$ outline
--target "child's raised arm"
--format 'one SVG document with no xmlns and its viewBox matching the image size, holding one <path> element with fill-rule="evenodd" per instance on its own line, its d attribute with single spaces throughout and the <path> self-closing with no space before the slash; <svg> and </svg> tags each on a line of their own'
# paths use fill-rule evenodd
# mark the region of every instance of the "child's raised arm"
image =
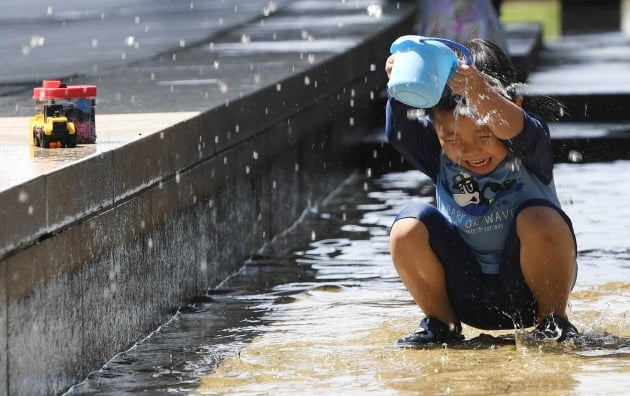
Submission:
<svg viewBox="0 0 630 396">
<path fill-rule="evenodd" d="M 448 80 L 448 85 L 455 94 L 465 97 L 469 106 L 476 114 L 476 119 L 486 124 L 497 138 L 505 140 L 515 137 L 522 131 L 524 120 L 522 106 L 522 97 L 518 97 L 514 102 L 502 95 L 486 80 L 478 69 L 474 66 L 461 64 Z"/>
</svg>

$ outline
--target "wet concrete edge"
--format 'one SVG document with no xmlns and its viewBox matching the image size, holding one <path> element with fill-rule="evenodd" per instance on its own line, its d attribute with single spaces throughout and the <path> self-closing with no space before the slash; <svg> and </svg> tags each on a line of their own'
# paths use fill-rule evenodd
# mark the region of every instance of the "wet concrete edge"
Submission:
<svg viewBox="0 0 630 396">
<path fill-rule="evenodd" d="M 315 205 L 357 168 L 357 162 L 348 136 L 373 123 L 373 114 L 383 112 L 379 102 L 369 99 L 372 92 L 385 84 L 382 70 L 370 70 L 376 55 L 387 48 L 393 37 L 409 32 L 416 12 L 410 4 L 395 22 L 370 36 L 355 48 L 284 81 L 282 95 L 292 97 L 287 103 L 301 102 L 300 107 L 287 107 L 261 113 L 260 103 L 277 103 L 277 92 L 270 87 L 232 103 L 133 142 L 114 151 L 95 156 L 0 193 L 0 216 L 15 227 L 1 236 L 0 343 L 6 346 L 0 357 L 0 394 L 57 394 L 165 321 L 182 302 L 204 291 L 238 269 L 250 254 L 292 223 L 306 207 Z M 225 136 L 215 145 L 204 125 L 222 123 L 221 130 L 234 130 L 235 119 L 248 119 L 248 125 L 240 125 L 240 135 Z M 76 199 L 65 201 L 72 180 L 87 180 Z M 304 73 L 317 83 L 304 91 Z M 207 149 L 198 150 L 199 143 L 207 142 Z"/>
</svg>

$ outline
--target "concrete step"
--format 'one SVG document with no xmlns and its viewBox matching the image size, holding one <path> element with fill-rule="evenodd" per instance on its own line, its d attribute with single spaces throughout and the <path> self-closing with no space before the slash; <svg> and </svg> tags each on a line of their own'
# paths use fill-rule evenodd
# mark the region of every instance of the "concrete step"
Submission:
<svg viewBox="0 0 630 396">
<path fill-rule="evenodd" d="M 525 95 L 534 97 L 543 96 L 550 96 L 558 99 L 568 107 L 563 121 L 583 121 L 587 122 L 608 121 L 621 122 L 629 118 L 627 109 L 630 104 L 630 36 L 620 32 L 565 36 L 555 41 L 546 44 L 540 53 L 539 62 L 528 77 Z"/>
</svg>

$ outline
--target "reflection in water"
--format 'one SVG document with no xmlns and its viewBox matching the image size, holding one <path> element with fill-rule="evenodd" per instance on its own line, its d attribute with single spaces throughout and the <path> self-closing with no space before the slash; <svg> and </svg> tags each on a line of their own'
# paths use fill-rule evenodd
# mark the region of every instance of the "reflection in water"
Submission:
<svg viewBox="0 0 630 396">
<path fill-rule="evenodd" d="M 418 392 L 425 394 L 500 394 L 513 392 L 523 394 L 614 393 L 630 388 L 630 254 L 627 245 L 630 216 L 624 183 L 598 188 L 610 173 L 622 181 L 630 177 L 628 162 L 557 165 L 556 184 L 565 209 L 574 220 L 578 240 L 580 272 L 572 298 L 571 319 L 587 335 L 571 345 L 531 344 L 524 335 L 507 331 L 483 333 L 465 326 L 466 342 L 420 350 L 397 349 L 394 340 L 413 329 L 422 316 L 399 280 L 389 258 L 387 230 L 398 210 L 412 199 L 430 200 L 430 182 L 417 172 L 391 173 L 373 180 L 354 179 L 333 195 L 318 211 L 313 211 L 300 226 L 275 241 L 264 256 L 255 257 L 238 274 L 179 314 L 149 338 L 113 361 L 72 392 L 78 394 L 149 390 L 155 393 L 189 393 L 197 395 L 234 394 L 374 393 L 379 395 Z M 312 241 L 313 234 L 323 237 Z"/>
</svg>

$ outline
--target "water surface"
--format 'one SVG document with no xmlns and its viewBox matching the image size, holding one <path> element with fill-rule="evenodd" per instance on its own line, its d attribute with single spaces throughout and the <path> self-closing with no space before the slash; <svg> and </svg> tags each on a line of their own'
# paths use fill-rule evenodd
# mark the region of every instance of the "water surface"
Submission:
<svg viewBox="0 0 630 396">
<path fill-rule="evenodd" d="M 237 394 L 337 394 L 341 392 L 380 395 L 416 393 L 431 394 L 620 394 L 630 387 L 630 250 L 628 246 L 630 223 L 629 193 L 623 182 L 630 177 L 630 162 L 556 165 L 556 185 L 563 206 L 574 222 L 579 250 L 579 277 L 571 299 L 570 318 L 585 336 L 572 345 L 527 344 L 510 332 L 484 332 L 464 326 L 467 341 L 456 345 L 418 350 L 396 349 L 395 340 L 414 329 L 422 315 L 397 277 L 389 256 L 387 231 L 397 212 L 411 200 L 431 201 L 432 189 L 429 180 L 416 171 L 392 173 L 373 178 L 356 176 L 332 194 L 321 207 L 311 210 L 300 224 L 243 266 L 243 270 L 189 306 L 182 308 L 176 317 L 134 348 L 118 356 L 70 393 L 75 394 L 117 394 L 142 391 L 202 395 Z"/>
</svg>

